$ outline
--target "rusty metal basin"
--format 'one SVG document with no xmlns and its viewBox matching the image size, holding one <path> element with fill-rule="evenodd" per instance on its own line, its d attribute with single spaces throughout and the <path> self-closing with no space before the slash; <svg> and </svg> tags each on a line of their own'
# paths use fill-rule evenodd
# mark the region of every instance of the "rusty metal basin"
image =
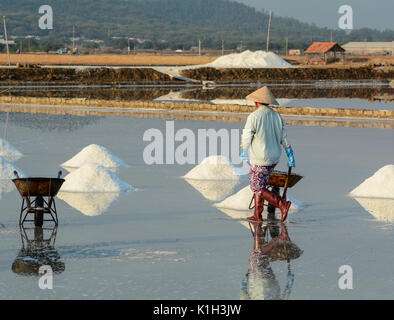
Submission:
<svg viewBox="0 0 394 320">
<path fill-rule="evenodd" d="M 19 192 L 22 197 L 35 196 L 51 197 L 55 197 L 60 189 L 65 180 L 60 178 L 20 178 L 12 180 L 16 186 Z"/>
<path fill-rule="evenodd" d="M 268 183 L 271 186 L 284 187 L 286 183 L 287 177 L 288 176 L 287 172 L 275 171 L 273 171 L 270 176 Z M 292 173 L 289 178 L 288 187 L 290 188 L 297 184 L 297 183 L 304 177 L 297 174 Z"/>
</svg>

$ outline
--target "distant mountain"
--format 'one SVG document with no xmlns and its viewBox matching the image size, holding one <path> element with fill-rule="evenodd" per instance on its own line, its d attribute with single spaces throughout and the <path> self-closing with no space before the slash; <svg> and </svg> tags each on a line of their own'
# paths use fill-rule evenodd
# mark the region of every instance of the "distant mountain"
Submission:
<svg viewBox="0 0 394 320">
<path fill-rule="evenodd" d="M 200 38 L 205 48 L 220 48 L 223 40 L 227 49 L 236 47 L 242 42 L 245 47 L 253 48 L 265 48 L 268 20 L 268 13 L 233 1 L 223 0 L 45 0 L 0 0 L 0 9 L 1 15 L 7 15 L 8 34 L 15 36 L 38 35 L 52 39 L 70 38 L 72 34 L 72 26 L 76 25 L 76 36 L 91 39 L 110 39 L 114 37 L 130 37 L 147 40 L 145 46 L 185 48 L 196 45 Z M 313 40 L 328 41 L 332 30 L 334 40 L 341 42 L 345 41 L 384 40 L 391 41 L 394 35 L 392 31 L 382 32 L 367 29 L 355 31 L 348 36 L 344 31 L 321 28 L 315 25 L 304 23 L 292 18 L 278 17 L 274 15 L 272 21 L 271 48 L 276 49 L 283 48 L 286 36 L 289 40 L 289 48 L 306 48 Z M 40 17 L 39 7 L 44 4 L 50 5 L 53 10 L 54 30 L 39 30 L 38 21 Z"/>
</svg>

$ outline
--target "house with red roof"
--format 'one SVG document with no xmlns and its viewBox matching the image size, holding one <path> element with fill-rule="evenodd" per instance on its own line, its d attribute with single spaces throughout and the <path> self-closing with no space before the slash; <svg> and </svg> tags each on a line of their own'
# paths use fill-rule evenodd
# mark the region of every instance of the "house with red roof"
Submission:
<svg viewBox="0 0 394 320">
<path fill-rule="evenodd" d="M 336 57 L 337 53 L 339 53 L 343 54 L 346 50 L 341 47 L 337 42 L 315 42 L 303 53 L 310 55 L 315 55 L 324 56 L 325 59 L 327 56 L 331 56 Z"/>
</svg>

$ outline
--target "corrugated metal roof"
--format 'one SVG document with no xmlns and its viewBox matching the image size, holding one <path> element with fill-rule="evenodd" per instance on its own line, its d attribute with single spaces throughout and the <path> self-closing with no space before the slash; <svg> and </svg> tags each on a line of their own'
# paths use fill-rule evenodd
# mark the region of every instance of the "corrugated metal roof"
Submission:
<svg viewBox="0 0 394 320">
<path fill-rule="evenodd" d="M 11 40 L 8 40 L 8 44 L 11 45 L 15 45 L 16 44 L 15 41 Z M 0 39 L 0 44 L 6 44 L 6 40 L 4 39 Z"/>
<path fill-rule="evenodd" d="M 394 41 L 390 42 L 350 42 L 343 45 L 344 48 L 386 48 L 390 48 L 394 47 Z"/>
<path fill-rule="evenodd" d="M 339 46 L 338 43 L 334 42 L 315 42 L 304 52 L 307 53 L 326 53 L 332 50 L 335 51 L 344 51 L 344 49 Z"/>
</svg>

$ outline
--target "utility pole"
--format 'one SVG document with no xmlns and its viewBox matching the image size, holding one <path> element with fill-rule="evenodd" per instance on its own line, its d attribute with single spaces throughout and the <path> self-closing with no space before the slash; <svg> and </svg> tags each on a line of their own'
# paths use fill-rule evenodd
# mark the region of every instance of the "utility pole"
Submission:
<svg viewBox="0 0 394 320">
<path fill-rule="evenodd" d="M 330 35 L 330 42 L 333 42 L 333 34 L 331 30 Z"/>
<path fill-rule="evenodd" d="M 224 54 L 224 40 L 222 40 L 222 57 Z"/>
<path fill-rule="evenodd" d="M 286 37 L 286 43 L 285 48 L 286 52 L 285 56 L 288 56 L 289 51 L 288 50 L 288 37 Z"/>
<path fill-rule="evenodd" d="M 199 56 L 201 56 L 201 40 L 199 40 L 198 45 Z"/>
<path fill-rule="evenodd" d="M 271 23 L 272 15 L 272 11 L 270 11 L 269 18 L 268 30 L 267 35 L 267 47 L 266 49 L 267 53 L 269 51 L 270 35 Z"/>
<path fill-rule="evenodd" d="M 128 55 L 130 55 L 130 50 L 131 52 L 130 45 L 130 39 L 128 36 Z"/>
<path fill-rule="evenodd" d="M 8 60 L 8 66 L 10 66 L 11 65 L 10 58 L 9 46 L 8 42 L 8 38 L 6 24 L 6 16 L 3 16 L 4 32 L 5 39 L 6 43 L 6 47 Z"/>
<path fill-rule="evenodd" d="M 72 53 L 74 53 L 75 47 L 75 25 L 73 25 L 73 30 L 72 45 Z"/>
</svg>

